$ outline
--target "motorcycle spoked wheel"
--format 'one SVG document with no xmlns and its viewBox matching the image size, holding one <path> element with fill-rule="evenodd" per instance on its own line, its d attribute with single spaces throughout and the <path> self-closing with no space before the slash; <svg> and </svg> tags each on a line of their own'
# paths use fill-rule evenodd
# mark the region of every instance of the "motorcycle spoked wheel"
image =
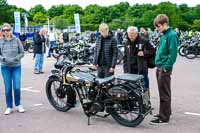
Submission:
<svg viewBox="0 0 200 133">
<path fill-rule="evenodd" d="M 123 54 L 119 49 L 118 51 L 117 64 L 121 64 L 123 60 Z"/>
<path fill-rule="evenodd" d="M 65 89 L 64 88 L 60 88 L 62 87 L 62 83 L 60 82 L 59 78 L 53 77 L 55 78 L 52 78 L 48 79 L 47 83 L 46 84 L 46 94 L 49 101 L 52 106 L 57 110 L 63 112 L 65 112 L 71 109 L 72 108 L 67 105 L 67 93 Z"/>
<path fill-rule="evenodd" d="M 185 52 L 184 52 L 187 47 L 187 46 L 182 45 L 178 48 L 178 52 L 180 56 L 185 56 Z"/>
<path fill-rule="evenodd" d="M 197 48 L 193 46 L 190 46 L 186 48 L 184 52 L 185 52 L 185 57 L 188 59 L 193 59 L 197 57 L 197 52 L 198 54 Z"/>
<path fill-rule="evenodd" d="M 52 56 L 56 59 L 59 57 L 60 53 L 59 49 L 60 50 L 58 47 L 53 47 L 55 48 L 52 48 L 51 52 L 52 50 Z"/>
<path fill-rule="evenodd" d="M 69 55 L 61 54 L 57 57 L 57 61 L 65 61 L 63 60 L 68 61 L 72 61 L 72 57 Z"/>
<path fill-rule="evenodd" d="M 128 99 L 123 101 L 117 100 L 114 102 L 113 109 L 111 115 L 115 121 L 116 121 L 120 124 L 124 126 L 131 127 L 135 127 L 141 123 L 143 121 L 144 117 L 143 115 L 144 109 L 141 98 L 137 96 L 134 92 L 132 92 L 128 95 Z"/>
<path fill-rule="evenodd" d="M 33 44 L 29 44 L 27 52 L 28 51 L 29 53 L 33 53 Z"/>
</svg>

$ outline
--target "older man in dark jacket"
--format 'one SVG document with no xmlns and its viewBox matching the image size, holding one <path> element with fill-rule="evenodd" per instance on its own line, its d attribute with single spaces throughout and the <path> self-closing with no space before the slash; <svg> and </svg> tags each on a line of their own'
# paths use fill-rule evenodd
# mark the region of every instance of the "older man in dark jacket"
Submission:
<svg viewBox="0 0 200 133">
<path fill-rule="evenodd" d="M 108 34 L 109 30 L 108 25 L 104 23 L 103 23 L 99 26 L 99 30 L 101 34 L 101 37 L 98 38 L 96 42 L 96 46 L 94 54 L 94 64 L 96 69 L 97 67 L 98 73 L 98 77 L 102 78 L 110 76 L 114 74 L 114 71 L 117 60 L 117 43 L 115 39 Z"/>
<path fill-rule="evenodd" d="M 138 31 L 137 27 L 130 26 L 127 30 L 128 36 L 126 41 L 125 42 L 124 59 L 124 63 L 123 65 L 125 74 L 126 73 L 137 74 L 141 74 L 144 76 L 145 86 L 147 90 L 149 88 L 149 84 L 148 73 L 147 59 L 154 54 L 154 50 L 153 47 L 148 40 L 139 34 Z"/>
<path fill-rule="evenodd" d="M 45 43 L 45 37 L 46 31 L 45 29 L 41 29 L 40 32 L 36 33 L 34 36 L 34 48 L 35 60 L 35 64 L 34 73 L 37 74 L 43 73 L 42 69 L 43 69 L 44 56 L 45 50 L 46 52 Z"/>
</svg>

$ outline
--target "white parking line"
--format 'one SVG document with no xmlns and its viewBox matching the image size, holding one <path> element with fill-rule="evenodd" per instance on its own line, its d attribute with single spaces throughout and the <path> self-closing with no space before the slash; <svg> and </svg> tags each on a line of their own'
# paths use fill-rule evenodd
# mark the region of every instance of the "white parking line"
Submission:
<svg viewBox="0 0 200 133">
<path fill-rule="evenodd" d="M 31 89 L 34 87 L 27 87 L 25 88 L 21 88 L 22 91 L 26 91 L 31 92 L 40 93 L 40 91 Z"/>
<path fill-rule="evenodd" d="M 42 106 L 44 104 L 34 104 L 34 106 Z"/>
<path fill-rule="evenodd" d="M 200 116 L 200 114 L 196 113 L 189 112 L 185 112 L 184 114 L 189 115 Z"/>
</svg>

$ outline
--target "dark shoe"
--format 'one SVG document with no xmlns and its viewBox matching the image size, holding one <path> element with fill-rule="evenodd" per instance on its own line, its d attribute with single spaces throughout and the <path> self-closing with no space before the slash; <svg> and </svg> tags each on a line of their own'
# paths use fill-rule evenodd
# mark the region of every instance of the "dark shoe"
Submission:
<svg viewBox="0 0 200 133">
<path fill-rule="evenodd" d="M 161 116 L 158 114 L 155 115 L 153 115 L 153 117 L 158 118 Z"/>
<path fill-rule="evenodd" d="M 150 124 L 153 125 L 164 125 L 168 124 L 168 121 L 164 121 L 159 119 L 158 117 L 157 119 L 150 121 Z"/>
<path fill-rule="evenodd" d="M 52 56 L 47 56 L 47 58 L 50 58 Z"/>
<path fill-rule="evenodd" d="M 41 71 L 39 72 L 42 74 L 45 72 Z"/>
</svg>

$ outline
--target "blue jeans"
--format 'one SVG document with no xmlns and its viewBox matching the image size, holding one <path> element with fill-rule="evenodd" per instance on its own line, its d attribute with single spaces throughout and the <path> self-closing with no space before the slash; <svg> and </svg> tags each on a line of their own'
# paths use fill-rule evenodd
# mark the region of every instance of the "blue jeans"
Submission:
<svg viewBox="0 0 200 133">
<path fill-rule="evenodd" d="M 36 54 L 35 57 L 35 66 L 34 71 L 40 73 L 38 72 L 42 72 L 44 59 L 44 54 Z"/>
<path fill-rule="evenodd" d="M 56 41 L 50 41 L 49 49 L 48 53 L 48 57 L 51 57 L 51 51 L 55 46 Z"/>
<path fill-rule="evenodd" d="M 1 68 L 1 70 L 4 82 L 5 88 L 5 92 L 7 108 L 12 108 L 13 106 L 12 87 L 14 90 L 14 98 L 15 106 L 19 106 L 20 104 L 20 99 L 21 91 L 20 93 L 21 83 L 21 65 L 13 67 L 5 66 L 2 65 Z"/>
</svg>

